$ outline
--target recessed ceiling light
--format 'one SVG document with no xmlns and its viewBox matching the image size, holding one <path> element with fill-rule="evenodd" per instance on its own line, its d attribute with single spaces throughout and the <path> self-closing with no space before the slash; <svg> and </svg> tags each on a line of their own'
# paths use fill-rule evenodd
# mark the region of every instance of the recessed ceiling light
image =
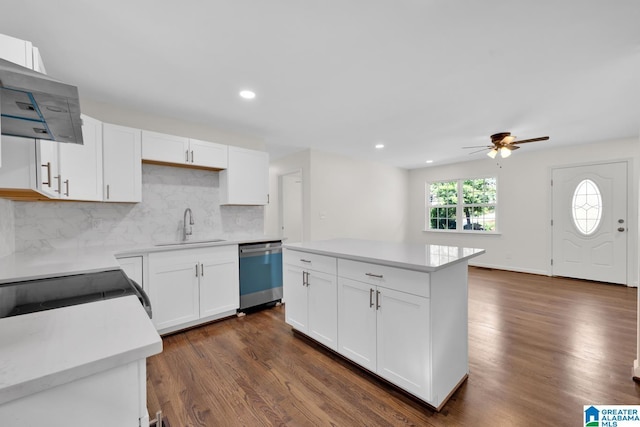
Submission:
<svg viewBox="0 0 640 427">
<path fill-rule="evenodd" d="M 433 163 L 433 160 L 426 160 L 427 165 L 428 164 Z"/>
<path fill-rule="evenodd" d="M 384 148 L 384 144 L 380 143 L 376 144 L 375 147 L 376 149 L 380 149 Z"/>
<path fill-rule="evenodd" d="M 256 96 L 255 92 L 254 92 L 250 90 L 243 90 L 239 92 L 239 94 L 240 96 L 245 99 L 254 99 Z"/>
</svg>

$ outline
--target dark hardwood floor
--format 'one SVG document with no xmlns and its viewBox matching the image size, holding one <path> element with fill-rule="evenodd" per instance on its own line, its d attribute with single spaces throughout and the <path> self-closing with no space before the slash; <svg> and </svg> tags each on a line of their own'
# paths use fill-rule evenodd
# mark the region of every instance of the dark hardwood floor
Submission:
<svg viewBox="0 0 640 427">
<path fill-rule="evenodd" d="M 599 283 L 477 268 L 469 268 L 469 377 L 439 413 L 419 404 L 395 389 L 312 342 L 294 335 L 284 320 L 284 306 L 268 309 L 239 318 L 228 319 L 164 338 L 164 352 L 148 360 L 148 410 L 153 415 L 161 407 L 172 427 L 193 426 L 466 426 L 583 425 L 583 404 L 640 404 L 640 386 L 633 382 L 631 370 L 636 350 L 636 289 Z"/>
</svg>

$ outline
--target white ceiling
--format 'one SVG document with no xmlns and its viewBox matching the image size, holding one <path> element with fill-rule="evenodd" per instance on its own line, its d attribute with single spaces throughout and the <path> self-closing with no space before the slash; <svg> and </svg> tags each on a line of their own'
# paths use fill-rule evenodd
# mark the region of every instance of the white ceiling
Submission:
<svg viewBox="0 0 640 427">
<path fill-rule="evenodd" d="M 81 97 L 262 138 L 273 155 L 309 147 L 407 168 L 423 167 L 427 158 L 438 164 L 484 157 L 484 152 L 471 155 L 462 146 L 486 144 L 490 134 L 508 130 L 522 139 L 550 135 L 550 141 L 526 145 L 519 152 L 555 146 L 638 136 L 640 123 L 640 0 L 467 0 L 198 0 L 164 1 L 0 0 L 0 32 L 31 41 L 41 49 L 48 74 L 79 87 Z M 240 100 L 237 92 L 246 87 L 258 93 L 254 101 Z M 386 144 L 383 150 L 373 149 L 377 142 Z"/>
</svg>

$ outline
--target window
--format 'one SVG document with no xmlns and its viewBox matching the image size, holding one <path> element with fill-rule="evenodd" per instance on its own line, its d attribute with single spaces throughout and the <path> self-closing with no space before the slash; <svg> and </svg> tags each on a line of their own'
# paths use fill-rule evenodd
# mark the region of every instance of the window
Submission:
<svg viewBox="0 0 640 427">
<path fill-rule="evenodd" d="M 427 209 L 427 230 L 440 230 L 492 232 L 496 231 L 497 185 L 497 180 L 494 176 L 489 178 L 463 179 L 427 183 L 426 205 Z"/>
<path fill-rule="evenodd" d="M 589 179 L 585 179 L 578 184 L 574 192 L 572 203 L 573 207 L 572 211 L 573 215 L 574 224 L 582 234 L 586 236 L 592 234 L 597 228 L 600 223 L 602 211 L 602 199 L 600 191 L 595 182 Z"/>
</svg>

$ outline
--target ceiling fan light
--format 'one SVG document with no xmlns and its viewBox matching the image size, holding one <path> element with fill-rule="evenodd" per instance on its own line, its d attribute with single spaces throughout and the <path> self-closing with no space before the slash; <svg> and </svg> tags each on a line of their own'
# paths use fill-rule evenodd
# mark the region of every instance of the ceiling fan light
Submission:
<svg viewBox="0 0 640 427">
<path fill-rule="evenodd" d="M 511 144 L 514 140 L 515 142 L 516 137 L 514 136 L 507 136 L 501 141 L 506 144 Z"/>
<path fill-rule="evenodd" d="M 511 151 L 509 148 L 505 147 L 501 147 L 500 152 L 502 158 L 506 158 L 510 156 L 511 155 Z"/>
<path fill-rule="evenodd" d="M 487 153 L 488 156 L 493 159 L 495 158 L 498 152 L 494 147 L 492 150 Z"/>
</svg>

